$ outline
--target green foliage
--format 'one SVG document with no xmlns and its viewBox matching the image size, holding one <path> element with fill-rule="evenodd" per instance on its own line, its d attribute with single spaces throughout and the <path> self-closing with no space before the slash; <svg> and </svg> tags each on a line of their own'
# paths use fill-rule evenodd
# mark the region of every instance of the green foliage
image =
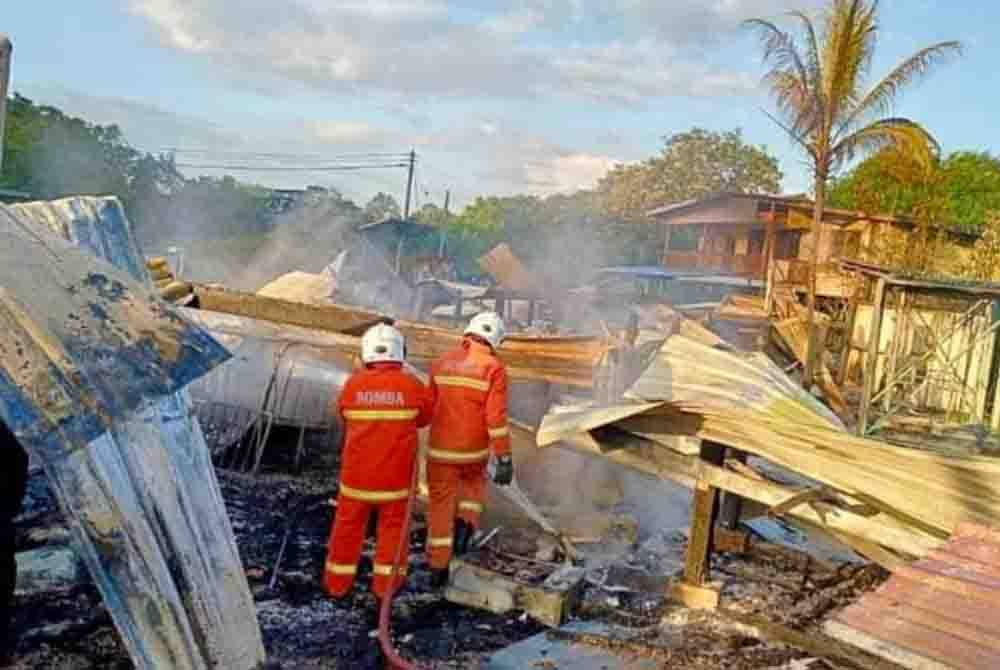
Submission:
<svg viewBox="0 0 1000 670">
<path fill-rule="evenodd" d="M 723 191 L 753 193 L 779 192 L 782 175 L 776 158 L 768 153 L 765 147 L 746 144 L 739 129 L 721 133 L 696 128 L 665 138 L 665 145 L 660 155 L 637 164 L 615 166 L 600 182 L 597 189 L 606 212 L 615 218 L 634 223 L 647 221 L 646 213 L 655 207 Z"/>
<path fill-rule="evenodd" d="M 981 229 L 981 238 L 976 242 L 970 258 L 963 269 L 963 275 L 971 279 L 979 281 L 992 281 L 1000 277 L 1000 213 L 990 212 L 987 216 Z"/>
<path fill-rule="evenodd" d="M 128 146 L 117 126 L 101 126 L 67 115 L 53 107 L 36 105 L 30 100 L 16 94 L 9 102 L 4 166 L 0 181 L 0 186 L 28 192 L 35 197 L 48 199 L 77 194 L 116 194 L 127 204 L 136 202 L 145 192 L 168 189 L 182 180 L 171 159 L 141 153 Z"/>
<path fill-rule="evenodd" d="M 938 216 L 935 223 L 951 226 L 970 232 L 978 232 L 985 223 L 990 212 L 1000 209 L 1000 160 L 988 153 L 956 152 L 925 170 L 892 150 L 884 150 L 858 165 L 850 173 L 832 183 L 830 195 L 833 206 L 879 213 L 917 217 L 930 206 L 934 208 Z"/>
<path fill-rule="evenodd" d="M 440 227 L 444 227 L 452 223 L 454 219 L 454 215 L 433 204 L 428 203 L 414 214 L 414 219 L 418 224 Z"/>
<path fill-rule="evenodd" d="M 902 154 L 927 167 L 937 155 L 938 145 L 929 132 L 915 121 L 889 114 L 900 93 L 930 73 L 936 66 L 961 51 L 961 44 L 953 41 L 936 43 L 911 55 L 871 86 L 868 78 L 880 35 L 878 0 L 830 0 L 818 22 L 801 12 L 790 12 L 799 33 L 786 32 L 771 20 L 755 19 L 746 22 L 759 33 L 764 60 L 772 68 L 764 75 L 778 114 L 771 117 L 801 149 L 812 167 L 814 179 L 814 238 L 819 239 L 829 177 L 858 157 L 868 155 L 892 146 Z M 815 326 L 816 284 L 814 280 L 808 284 L 809 343 L 804 374 L 807 385 L 812 382 L 815 362 Z M 811 262 L 815 279 L 819 245 L 814 243 Z"/>
<path fill-rule="evenodd" d="M 365 218 L 367 222 L 371 223 L 380 222 L 388 218 L 401 218 L 401 209 L 395 198 L 391 195 L 383 192 L 379 192 L 368 202 L 364 209 Z"/>
<path fill-rule="evenodd" d="M 117 125 L 101 126 L 68 115 L 53 107 L 40 105 L 17 94 L 9 101 L 4 165 L 0 186 L 26 192 L 35 198 L 50 199 L 73 195 L 113 195 L 120 198 L 141 239 L 147 243 L 227 238 L 262 232 L 266 227 L 264 204 L 268 190 L 240 183 L 231 177 L 187 180 L 179 173 L 171 157 L 141 153 L 128 145 Z"/>
</svg>

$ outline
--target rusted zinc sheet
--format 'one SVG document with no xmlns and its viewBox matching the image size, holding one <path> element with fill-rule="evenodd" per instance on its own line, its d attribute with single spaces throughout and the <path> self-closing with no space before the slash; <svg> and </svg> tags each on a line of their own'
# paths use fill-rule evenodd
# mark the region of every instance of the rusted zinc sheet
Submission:
<svg viewBox="0 0 1000 670">
<path fill-rule="evenodd" d="M 674 448 L 667 438 L 685 433 L 754 454 L 818 482 L 837 504 L 820 503 L 820 508 L 849 512 L 855 517 L 842 517 L 838 531 L 849 531 L 870 543 L 887 546 L 916 558 L 924 557 L 964 522 L 990 524 L 1000 517 L 1000 461 L 992 457 L 928 454 L 848 434 L 835 416 L 763 355 L 743 356 L 715 349 L 678 335 L 668 338 L 652 363 L 617 406 L 549 412 L 539 430 L 539 446 L 574 440 L 589 440 L 589 450 L 610 459 L 633 457 L 645 469 L 658 465 L 644 453 Z M 613 450 L 591 443 L 607 441 L 608 426 L 653 443 L 648 450 L 631 442 L 626 449 Z M 726 489 L 729 473 L 714 473 L 714 486 Z M 879 561 L 872 553 L 857 547 L 861 553 Z M 752 487 L 742 496 L 755 498 Z M 860 509 L 868 516 L 857 519 Z M 794 511 L 808 509 L 799 504 Z"/>
<path fill-rule="evenodd" d="M 541 293 L 541 287 L 545 287 L 545 283 L 528 271 L 514 254 L 506 243 L 502 243 L 494 248 L 479 259 L 479 264 L 482 269 L 492 275 L 503 288 L 525 294 Z"/>
<path fill-rule="evenodd" d="M 994 670 L 1000 667 L 1000 618 L 996 615 L 1000 604 L 1000 531 L 973 524 L 961 524 L 948 543 L 931 553 L 927 558 L 898 571 L 880 588 L 839 613 L 826 627 L 830 634 L 909 668 L 947 668 L 955 670 Z"/>
<path fill-rule="evenodd" d="M 61 450 L 68 435 L 80 447 L 105 432 L 113 420 L 139 407 L 143 400 L 176 392 L 230 355 L 203 330 L 190 324 L 134 279 L 17 214 L 19 209 L 0 207 L 0 415 L 22 439 Z"/>
</svg>

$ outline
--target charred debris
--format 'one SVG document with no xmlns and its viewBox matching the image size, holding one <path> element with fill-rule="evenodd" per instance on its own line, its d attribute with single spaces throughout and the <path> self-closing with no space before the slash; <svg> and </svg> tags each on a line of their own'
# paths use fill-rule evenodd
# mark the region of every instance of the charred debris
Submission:
<svg viewBox="0 0 1000 670">
<path fill-rule="evenodd" d="M 661 268 L 607 268 L 582 287 L 562 286 L 522 265 L 507 246 L 497 247 L 481 259 L 487 286 L 456 282 L 443 258 L 415 259 L 406 255 L 407 226 L 376 231 L 394 242 L 388 254 L 369 230 L 320 274 L 292 272 L 251 293 L 185 280 L 177 258 L 141 258 L 119 205 L 111 199 L 78 199 L 2 209 L 13 235 L 97 269 L 131 276 L 109 300 L 122 325 L 112 333 L 93 326 L 94 337 L 114 340 L 106 351 L 157 352 L 157 401 L 138 406 L 101 400 L 111 389 L 69 393 L 68 410 L 109 407 L 71 441 L 64 431 L 31 444 L 34 460 L 28 502 L 18 522 L 17 668 L 243 667 L 364 668 L 370 546 L 351 602 L 332 602 L 322 591 L 320 578 L 337 491 L 339 427 L 325 411 L 353 367 L 362 331 L 387 320 L 404 332 L 416 371 L 461 338 L 457 325 L 484 307 L 502 312 L 516 327 L 501 351 L 510 372 L 517 488 L 490 490 L 487 523 L 472 552 L 454 560 L 447 588 L 434 592 L 424 556 L 426 525 L 420 509 L 411 530 L 410 583 L 394 602 L 391 630 L 400 653 L 428 668 L 825 668 L 992 667 L 998 650 L 975 617 L 993 595 L 992 526 L 1000 509 L 1000 474 L 989 429 L 999 418 L 993 286 L 918 282 L 861 262 L 841 262 L 834 268 L 849 290 L 824 302 L 816 379 L 803 389 L 807 334 L 794 262 L 671 272 Z M 67 342 L 63 358 L 39 345 L 38 354 L 87 380 L 98 373 L 72 358 L 72 340 L 29 304 L 25 342 Z M 173 623 L 146 629 L 142 604 L 125 587 L 129 566 L 146 561 L 163 567 L 145 576 L 164 591 L 158 601 Z M 25 408 L 45 407 L 27 378 L 17 388 Z M 11 279 L 0 294 L 27 301 L 32 292 Z M 53 290 L 80 297 L 66 274 L 54 275 Z M 188 476 L 186 485 L 165 491 L 163 479 Z M 215 562 L 199 574 L 191 552 Z M 109 514 L 80 513 L 79 499 Z M 148 448 L 151 435 L 171 436 Z M 149 346 L 128 348 L 129 336 Z"/>
</svg>

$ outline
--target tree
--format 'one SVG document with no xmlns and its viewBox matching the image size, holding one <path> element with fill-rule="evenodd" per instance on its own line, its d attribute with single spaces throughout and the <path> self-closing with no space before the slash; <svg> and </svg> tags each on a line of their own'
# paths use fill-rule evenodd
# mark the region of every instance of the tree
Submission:
<svg viewBox="0 0 1000 670">
<path fill-rule="evenodd" d="M 943 208 L 938 222 L 972 233 L 979 232 L 991 211 L 1000 211 L 1000 160 L 986 152 L 955 152 L 942 161 L 935 161 L 927 171 L 910 158 L 887 149 L 879 152 L 858 165 L 848 173 L 831 184 L 830 201 L 833 206 L 896 215 L 914 216 L 921 203 L 926 201 L 929 195 L 925 190 L 929 182 L 937 185 Z"/>
<path fill-rule="evenodd" d="M 1000 213 L 990 212 L 981 230 L 981 237 L 976 241 L 971 256 L 962 272 L 966 277 L 979 281 L 990 281 L 996 278 L 1000 264 Z"/>
<path fill-rule="evenodd" d="M 365 207 L 365 217 L 368 222 L 379 222 L 389 218 L 397 218 L 401 217 L 401 210 L 399 204 L 393 196 L 380 191 L 369 201 Z"/>
<path fill-rule="evenodd" d="M 436 205 L 431 203 L 427 203 L 419 210 L 414 215 L 416 222 L 420 224 L 438 227 L 444 227 L 452 223 L 455 217 L 453 214 Z"/>
<path fill-rule="evenodd" d="M 665 145 L 660 155 L 637 164 L 615 166 L 599 183 L 597 190 L 609 215 L 630 223 L 646 221 L 647 212 L 658 206 L 723 191 L 749 193 L 778 192 L 782 178 L 777 159 L 768 153 L 765 147 L 746 144 L 739 129 L 721 133 L 695 128 L 689 131 L 664 138 Z"/>
<path fill-rule="evenodd" d="M 804 379 L 807 386 L 812 384 L 816 353 L 815 330 L 816 276 L 820 235 L 828 180 L 837 170 L 857 157 L 891 146 L 925 164 L 929 164 L 937 151 L 937 144 L 928 131 L 913 120 L 888 115 L 900 92 L 923 77 L 947 57 L 960 52 L 961 44 L 955 41 L 941 42 L 920 50 L 906 59 L 873 86 L 866 89 L 868 75 L 879 37 L 878 0 L 831 0 L 818 27 L 806 14 L 797 11 L 790 14 L 802 30 L 798 39 L 769 20 L 753 19 L 746 23 L 759 32 L 765 61 L 771 68 L 765 76 L 775 102 L 778 115 L 771 117 L 805 153 L 812 168 L 814 183 L 813 245 L 808 296 L 808 324 L 809 336 Z"/>
</svg>

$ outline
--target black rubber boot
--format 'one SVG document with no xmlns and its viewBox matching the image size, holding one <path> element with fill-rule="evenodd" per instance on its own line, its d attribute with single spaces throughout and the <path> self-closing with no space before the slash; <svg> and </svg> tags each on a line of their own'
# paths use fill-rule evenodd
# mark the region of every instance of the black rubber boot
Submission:
<svg viewBox="0 0 1000 670">
<path fill-rule="evenodd" d="M 475 529 L 464 520 L 460 519 L 456 521 L 454 534 L 453 549 L 454 555 L 459 556 L 463 555 L 467 552 L 469 543 Z"/>
<path fill-rule="evenodd" d="M 383 670 L 385 661 L 380 642 L 377 637 L 368 637 L 368 643 L 362 656 L 361 661 L 361 667 L 367 670 Z M 377 631 L 379 626 L 379 621 L 382 604 L 381 598 L 376 597 L 374 604 L 366 613 L 367 635 L 370 635 L 371 631 Z"/>
<path fill-rule="evenodd" d="M 442 589 L 448 584 L 449 572 L 447 568 L 436 570 L 431 570 L 431 581 L 430 579 L 431 588 L 437 590 Z"/>
</svg>

